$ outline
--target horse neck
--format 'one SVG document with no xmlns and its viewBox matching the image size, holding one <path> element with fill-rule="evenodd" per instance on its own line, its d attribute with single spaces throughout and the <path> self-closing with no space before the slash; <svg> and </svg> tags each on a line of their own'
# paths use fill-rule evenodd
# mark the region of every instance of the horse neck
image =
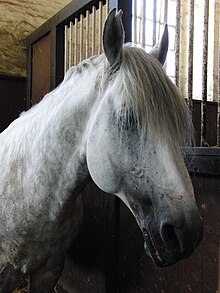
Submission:
<svg viewBox="0 0 220 293">
<path fill-rule="evenodd" d="M 90 179 L 86 161 L 86 140 L 88 124 L 93 112 L 93 108 L 97 102 L 97 96 L 86 91 L 80 90 L 81 96 L 77 97 L 79 88 L 73 84 L 70 88 L 65 82 L 61 86 L 50 94 L 37 107 L 42 108 L 38 110 L 39 114 L 35 125 L 39 125 L 35 130 L 36 138 L 33 144 L 33 150 L 31 151 L 34 157 L 33 161 L 34 167 L 43 173 L 52 174 L 51 184 L 55 184 L 53 188 L 55 193 L 59 193 L 59 197 L 66 197 L 71 190 L 71 194 L 79 192 Z M 35 164 L 35 158 L 37 158 L 37 162 Z"/>
<path fill-rule="evenodd" d="M 51 124 L 50 131 L 47 132 L 48 138 L 48 144 L 45 150 L 46 155 L 49 152 L 59 163 L 61 170 L 69 180 L 73 185 L 71 189 L 78 189 L 79 185 L 84 183 L 88 179 L 89 175 L 86 162 L 86 144 L 88 123 L 91 117 L 91 113 L 96 100 L 97 99 L 82 95 L 81 98 L 77 99 L 70 95 L 68 98 L 68 102 L 63 101 L 61 108 L 57 114 L 51 119 L 50 124 Z M 69 102 L 72 98 L 72 103 Z"/>
<path fill-rule="evenodd" d="M 20 196 L 25 199 L 24 205 L 24 209 L 31 210 L 31 205 L 36 214 L 48 214 L 49 210 L 51 219 L 58 222 L 63 212 L 74 200 L 89 181 L 90 177 L 87 167 L 86 156 L 87 130 L 98 102 L 98 94 L 95 96 L 95 85 L 93 91 L 87 90 L 83 90 L 73 84 L 68 85 L 64 82 L 41 102 L 12 123 L 0 136 L 0 160 L 5 167 L 0 177 L 0 194 L 8 198 L 15 200 Z M 15 182 L 20 182 L 20 184 L 15 184 Z"/>
</svg>

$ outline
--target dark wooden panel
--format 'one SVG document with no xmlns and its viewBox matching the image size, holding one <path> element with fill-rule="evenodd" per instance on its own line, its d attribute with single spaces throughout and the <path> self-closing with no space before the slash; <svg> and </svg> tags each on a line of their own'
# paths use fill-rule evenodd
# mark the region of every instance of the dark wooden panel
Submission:
<svg viewBox="0 0 220 293">
<path fill-rule="evenodd" d="M 53 72 L 54 74 L 53 78 L 55 87 L 56 86 L 59 85 L 63 79 L 64 75 L 64 32 L 64 27 L 63 25 L 59 25 L 56 30 L 56 35 L 53 37 L 55 38 L 54 43 L 56 49 L 55 49 L 53 62 L 55 67 Z"/>
<path fill-rule="evenodd" d="M 190 173 L 204 174 L 211 175 L 220 176 L 220 148 L 218 147 L 209 148 L 203 147 L 197 147 L 193 148 L 183 148 L 183 153 L 185 154 L 186 162 L 188 169 Z"/>
<path fill-rule="evenodd" d="M 203 291 L 203 284 L 202 280 L 203 276 L 203 264 L 204 242 L 202 241 L 191 257 L 178 263 L 177 268 L 178 266 L 178 291 L 176 292 L 183 293 L 202 293 L 207 291 Z M 192 180 L 198 206 L 200 211 L 200 215 L 204 218 L 204 177 L 197 177 L 192 174 Z M 170 292 L 168 289 L 167 293 Z"/>
<path fill-rule="evenodd" d="M 144 246 L 142 234 L 133 216 L 124 204 L 122 204 L 121 209 L 120 235 L 119 256 L 119 262 L 117 292 L 130 293 L 134 293 L 145 292 L 149 293 L 170 292 L 177 292 L 177 267 L 175 266 L 168 269 L 166 268 L 163 269 L 155 267 L 150 258 L 145 255 Z"/>
<path fill-rule="evenodd" d="M 198 147 L 200 145 L 201 129 L 201 102 L 199 101 L 193 101 L 193 111 L 192 115 L 193 123 L 195 131 L 195 142 Z"/>
<path fill-rule="evenodd" d="M 38 103 L 44 96 L 47 93 L 51 90 L 51 39 L 51 35 L 49 34 L 44 37 L 32 45 L 32 80 L 31 95 L 31 99 L 32 105 Z"/>
<path fill-rule="evenodd" d="M 207 102 L 207 106 L 206 127 L 206 140 L 207 146 L 216 146 L 217 144 L 217 103 L 213 102 Z M 200 145 L 201 131 L 201 101 L 197 100 L 193 100 L 193 113 L 192 117 L 195 130 L 196 145 L 198 146 Z"/>
<path fill-rule="evenodd" d="M 20 113 L 26 109 L 26 79 L 24 78 L 8 76 L 0 76 L 0 132 L 4 130 L 12 121 L 18 117 Z"/>
<path fill-rule="evenodd" d="M 137 225 L 133 216 L 127 208 L 122 203 L 121 212 L 120 232 L 119 260 L 118 279 L 117 292 L 130 293 L 137 293 L 141 292 L 152 293 L 168 293 L 172 292 L 187 293 L 191 292 L 202 293 L 203 287 L 202 288 L 203 283 L 201 282 L 203 274 L 203 246 L 202 242 L 193 255 L 188 259 L 182 261 L 175 265 L 168 268 L 158 268 L 154 266 L 149 257 L 145 255 L 143 247 L 143 240 L 141 232 Z M 203 178 L 193 176 L 193 183 L 197 200 L 201 215 L 203 214 Z"/>
<path fill-rule="evenodd" d="M 220 265 L 219 261 L 220 253 L 220 195 L 220 178 L 214 177 L 206 177 L 204 180 L 204 238 L 203 242 L 204 247 L 203 260 L 203 283 L 204 285 L 203 292 L 219 292 L 220 287 Z"/>
<path fill-rule="evenodd" d="M 98 189 L 95 184 L 91 182 L 82 193 L 82 197 L 84 206 L 84 218 L 82 227 L 76 241 L 73 244 L 67 255 L 64 270 L 59 282 L 60 286 L 69 292 L 80 293 L 114 293 L 113 289 L 116 285 L 115 277 L 116 259 L 117 252 L 116 249 L 116 238 L 115 229 L 116 225 L 115 208 L 116 203 L 115 196 L 107 194 Z"/>
<path fill-rule="evenodd" d="M 208 145 L 213 146 L 217 146 L 217 103 L 209 102 L 207 104 L 207 115 L 206 120 L 207 118 L 206 133 L 207 141 Z"/>
<path fill-rule="evenodd" d="M 2 82 L 2 80 L 0 80 L 0 87 L 1 91 L 0 100 L 0 120 L 1 118 L 0 125 L 0 131 L 3 131 L 10 123 L 10 95 L 9 90 L 10 92 L 11 87 L 7 86 L 8 82 Z"/>
<path fill-rule="evenodd" d="M 123 24 L 125 32 L 125 42 L 131 42 L 132 40 L 132 0 L 118 0 L 118 8 L 123 10 L 122 21 L 123 19 Z"/>
<path fill-rule="evenodd" d="M 31 85 L 32 75 L 32 46 L 29 46 L 27 49 L 27 67 L 26 71 L 27 79 L 27 91 L 26 96 L 27 94 L 26 105 L 27 109 L 29 109 L 31 106 L 31 91 L 32 83 Z"/>
<path fill-rule="evenodd" d="M 190 258 L 168 268 L 159 268 L 155 267 L 149 257 L 146 256 L 143 247 L 143 241 L 142 234 L 132 214 L 124 204 L 120 203 L 120 208 L 116 205 L 114 196 L 106 194 L 101 191 L 91 183 L 83 193 L 84 206 L 85 212 L 85 220 L 79 236 L 77 240 L 73 245 L 68 255 L 66 267 L 61 281 L 66 289 L 69 287 L 68 293 L 85 293 L 89 292 L 108 293 L 120 292 L 127 293 L 169 293 L 173 292 L 184 293 L 190 293 L 217 292 L 218 280 L 218 248 L 220 236 L 220 183 L 219 178 L 215 177 L 197 176 L 193 175 L 192 179 L 197 201 L 201 215 L 204 219 L 204 238 L 200 245 Z"/>
</svg>

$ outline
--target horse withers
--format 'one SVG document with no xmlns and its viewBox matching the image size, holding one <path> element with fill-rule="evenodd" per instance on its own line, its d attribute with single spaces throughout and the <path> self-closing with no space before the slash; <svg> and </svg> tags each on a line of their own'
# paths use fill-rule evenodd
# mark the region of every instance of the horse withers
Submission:
<svg viewBox="0 0 220 293">
<path fill-rule="evenodd" d="M 166 58 L 168 43 L 168 34 L 166 26 L 161 42 L 148 54 L 142 49 L 124 45 L 124 31 L 122 23 L 122 12 L 113 9 L 109 14 L 105 23 L 103 38 L 104 54 L 92 57 L 69 70 L 61 84 L 53 91 L 45 96 L 41 102 L 14 121 L 0 136 L 0 158 L 1 162 L 0 183 L 0 250 L 1 260 L 0 293 L 9 293 L 19 272 L 29 275 L 29 293 L 51 293 L 62 272 L 65 254 L 76 234 L 82 217 L 82 205 L 79 193 L 91 179 L 101 190 L 117 195 L 130 209 L 143 233 L 146 252 L 158 266 L 168 266 L 186 257 L 190 256 L 201 240 L 202 230 L 202 223 L 196 204 L 192 184 L 179 148 L 183 145 L 190 145 L 192 138 L 192 124 L 187 107 L 177 88 L 166 75 L 162 66 Z"/>
</svg>

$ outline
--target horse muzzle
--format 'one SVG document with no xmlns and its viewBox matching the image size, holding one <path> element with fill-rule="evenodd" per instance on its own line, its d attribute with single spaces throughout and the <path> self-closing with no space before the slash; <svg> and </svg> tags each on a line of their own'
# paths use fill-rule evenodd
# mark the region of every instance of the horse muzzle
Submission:
<svg viewBox="0 0 220 293">
<path fill-rule="evenodd" d="M 193 253 L 195 249 L 199 244 L 202 238 L 202 219 L 198 216 L 190 226 L 186 224 L 181 227 L 177 227 L 169 223 L 164 222 L 160 223 L 159 228 L 157 223 L 153 220 L 150 222 L 147 229 L 145 228 L 142 229 L 144 238 L 145 251 L 151 258 L 156 265 L 161 267 L 165 267 L 174 264 L 178 261 L 189 257 Z"/>
</svg>

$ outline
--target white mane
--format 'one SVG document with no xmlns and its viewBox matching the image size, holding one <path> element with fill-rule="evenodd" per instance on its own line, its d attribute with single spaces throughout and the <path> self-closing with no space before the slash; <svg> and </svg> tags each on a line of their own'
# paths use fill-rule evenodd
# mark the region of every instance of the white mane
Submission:
<svg viewBox="0 0 220 293">
<path fill-rule="evenodd" d="M 178 89 L 167 76 L 159 62 L 153 57 L 142 49 L 131 47 L 126 44 L 123 49 L 122 63 L 112 83 L 111 91 L 113 91 L 116 99 L 116 106 L 117 116 L 119 120 L 122 112 L 127 118 L 128 124 L 131 115 L 137 124 L 139 132 L 147 134 L 150 130 L 159 132 L 162 137 L 166 137 L 171 145 L 179 146 L 182 145 L 190 145 L 193 140 L 193 129 L 189 112 L 185 102 Z"/>
</svg>

